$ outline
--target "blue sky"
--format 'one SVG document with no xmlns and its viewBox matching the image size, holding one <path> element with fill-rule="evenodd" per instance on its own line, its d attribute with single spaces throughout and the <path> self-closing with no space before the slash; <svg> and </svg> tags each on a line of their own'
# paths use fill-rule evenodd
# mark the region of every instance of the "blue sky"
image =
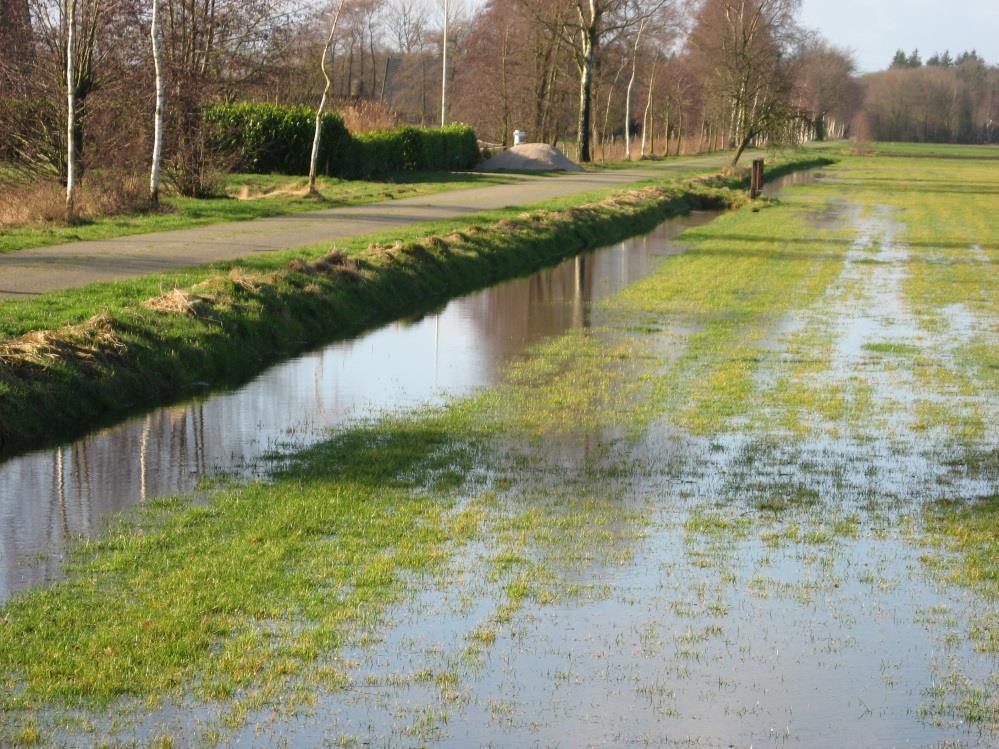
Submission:
<svg viewBox="0 0 999 749">
<path fill-rule="evenodd" d="M 860 71 L 867 72 L 887 67 L 896 49 L 902 48 L 908 51 L 918 47 L 924 60 L 935 52 L 949 49 L 953 53 L 974 47 L 990 63 L 999 64 L 999 0 L 803 0 L 801 19 L 803 25 L 817 29 L 834 45 L 854 50 Z"/>
</svg>

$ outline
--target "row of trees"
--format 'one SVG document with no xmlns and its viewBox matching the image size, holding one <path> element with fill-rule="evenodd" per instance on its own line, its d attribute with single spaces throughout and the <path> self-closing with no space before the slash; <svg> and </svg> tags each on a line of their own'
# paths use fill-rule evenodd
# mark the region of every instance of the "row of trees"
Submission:
<svg viewBox="0 0 999 749">
<path fill-rule="evenodd" d="M 899 51 L 888 70 L 866 76 L 863 80 L 866 93 L 863 107 L 857 123 L 859 133 L 874 140 L 964 143 L 999 143 L 999 66 L 990 66 L 973 50 L 952 58 L 949 52 L 937 53 L 923 63 L 917 50 L 908 55 Z"/>
<path fill-rule="evenodd" d="M 316 106 L 324 87 L 321 58 L 330 72 L 329 95 L 336 107 L 371 101 L 406 121 L 424 125 L 438 120 L 443 96 L 442 63 L 451 93 L 450 119 L 469 121 L 489 142 L 508 144 L 514 128 L 526 128 L 537 141 L 574 140 L 584 162 L 606 149 L 607 144 L 644 136 L 644 154 L 730 145 L 739 148 L 755 140 L 786 139 L 822 130 L 828 101 L 840 109 L 850 96 L 828 94 L 831 76 L 817 62 L 808 66 L 815 74 L 807 81 L 797 74 L 808 60 L 836 58 L 837 88 L 849 89 L 849 58 L 802 33 L 793 22 L 798 0 L 703 0 L 692 7 L 680 0 L 489 0 L 473 9 L 463 0 L 346 0 L 335 35 L 325 38 L 337 2 L 281 0 L 1 0 L 0 5 L 0 127 L 11 136 L 0 155 L 66 172 L 65 101 L 73 93 L 75 117 L 71 138 L 82 167 L 146 162 L 154 138 L 152 113 L 158 101 L 166 117 L 162 134 L 165 152 L 190 156 L 197 150 L 198 113 L 206 102 L 244 98 Z M 150 35 L 154 9 L 159 10 L 157 29 Z M 162 86 L 157 93 L 155 71 L 162 71 Z M 848 119 L 845 109 L 834 114 L 839 123 Z"/>
<path fill-rule="evenodd" d="M 924 67 L 918 53 L 898 55 L 894 69 L 858 80 L 850 56 L 797 25 L 798 0 L 484 0 L 319 0 L 0 0 L 0 159 L 71 177 L 67 157 L 74 154 L 80 174 L 93 167 L 137 170 L 160 151 L 172 169 L 205 161 L 200 115 L 207 103 L 244 99 L 317 106 L 324 91 L 331 107 L 356 113 L 348 123 L 354 130 L 405 122 L 424 125 L 444 120 L 467 121 L 488 144 L 509 145 L 514 128 L 526 129 L 533 140 L 570 143 L 580 160 L 625 155 L 660 156 L 731 147 L 735 164 L 748 145 L 844 136 L 859 111 L 863 127 L 875 137 L 985 141 L 995 137 L 996 71 L 973 53 L 937 55 Z"/>
<path fill-rule="evenodd" d="M 606 152 L 611 143 L 623 143 L 625 155 L 631 156 L 633 136 L 640 155 L 661 155 L 725 147 L 735 148 L 734 164 L 750 143 L 794 141 L 843 133 L 861 97 L 851 58 L 795 24 L 798 0 L 705 0 L 692 6 L 675 0 L 489 0 L 468 23 L 463 65 L 455 73 L 456 111 L 487 138 L 506 145 L 514 127 L 526 128 L 536 139 L 554 142 L 563 136 L 576 141 L 580 161 Z"/>
</svg>

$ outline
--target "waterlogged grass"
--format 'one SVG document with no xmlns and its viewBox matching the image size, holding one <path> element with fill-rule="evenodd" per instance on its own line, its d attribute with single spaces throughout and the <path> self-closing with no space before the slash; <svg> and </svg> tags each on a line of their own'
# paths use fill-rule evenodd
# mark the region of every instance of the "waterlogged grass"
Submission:
<svg viewBox="0 0 999 749">
<path fill-rule="evenodd" d="M 67 582 L 24 596 L 7 607 L 0 631 L 0 672 L 16 675 L 16 689 L 7 693 L 6 708 L 28 708 L 48 700 L 85 698 L 104 705 L 119 697 L 159 695 L 194 684 L 199 694 L 216 698 L 230 696 L 240 688 L 282 680 L 343 640 L 352 629 L 371 621 L 399 592 L 403 572 L 430 572 L 442 561 L 444 545 L 475 531 L 466 512 L 451 512 L 448 491 L 458 485 L 469 460 L 440 426 L 422 423 L 379 427 L 353 432 L 302 456 L 271 483 L 224 491 L 202 506 L 187 506 L 183 499 L 165 500 L 143 515 L 141 528 L 124 527 L 80 550 Z M 427 501 L 414 493 L 415 488 L 437 492 L 437 501 Z"/>
<path fill-rule="evenodd" d="M 503 175 L 464 173 L 414 173 L 402 175 L 391 181 L 353 181 L 325 178 L 319 180 L 319 197 L 308 195 L 308 179 L 278 175 L 231 174 L 225 180 L 225 197 L 199 199 L 171 196 L 164 198 L 162 211 L 100 217 L 76 226 L 45 225 L 8 227 L 0 232 L 0 253 L 83 240 L 101 240 L 130 235 L 293 214 L 331 208 L 362 205 L 377 202 L 490 185 L 515 183 L 517 178 Z"/>
<path fill-rule="evenodd" d="M 0 626 L 0 672 L 6 676 L 3 709 L 16 718 L 5 737 L 23 744 L 33 730 L 43 737 L 58 734 L 62 709 L 129 711 L 190 698 L 224 705 L 214 742 L 239 729 L 253 711 L 280 705 L 308 705 L 313 689 L 342 689 L 351 681 L 334 656 L 344 644 L 367 641 L 390 605 L 421 580 L 446 579 L 448 562 L 472 539 L 492 538 L 501 550 L 495 556 L 492 579 L 503 589 L 503 601 L 487 623 L 469 633 L 466 661 L 494 645 L 499 629 L 528 603 L 542 605 L 600 593 L 569 578 L 566 571 L 612 559 L 623 565 L 631 557 L 628 543 L 641 537 L 642 514 L 623 510 L 613 497 L 591 496 L 594 484 L 610 474 L 595 468 L 568 479 L 556 496 L 546 487 L 494 478 L 495 490 L 477 495 L 473 478 L 485 467 L 496 475 L 521 475 L 528 466 L 523 452 L 496 449 L 506 431 L 537 426 L 514 401 L 494 401 L 488 393 L 437 411 L 346 431 L 325 444 L 295 456 L 269 482 L 233 487 L 221 482 L 205 505 L 178 498 L 156 501 L 136 519 L 76 551 L 65 582 L 20 596 L 5 607 Z M 535 400 L 547 415 L 555 415 L 567 383 L 541 382 L 540 371 L 556 381 L 567 375 L 576 398 L 592 400 L 620 378 L 613 369 L 596 365 L 583 383 L 566 374 L 566 348 L 543 344 L 532 355 L 538 385 L 552 386 Z M 432 710 L 411 726 L 415 736 L 431 736 L 447 715 Z M 553 420 L 544 430 L 546 436 L 564 439 L 579 433 L 581 423 Z M 454 693 L 456 676 L 449 676 L 441 692 Z M 525 372 L 514 370 L 508 382 L 521 382 Z M 47 727 L 35 727 L 38 713 L 51 722 Z M 574 340 L 571 351 L 594 345 Z"/>
<path fill-rule="evenodd" d="M 933 544 L 942 547 L 951 553 L 947 559 L 937 560 L 944 567 L 949 580 L 971 588 L 995 600 L 999 600 L 999 495 L 966 501 L 942 501 L 929 507 L 927 511 L 928 540 Z M 986 636 L 986 642 L 991 649 L 999 648 L 999 631 L 981 632 Z"/>
<path fill-rule="evenodd" d="M 991 254 L 991 225 L 912 227 L 951 198 L 920 188 L 895 196 L 883 188 L 896 169 L 959 182 L 967 162 L 857 158 L 827 170 L 827 180 L 793 189 L 780 204 L 741 210 L 687 234 L 687 254 L 663 259 L 656 274 L 590 311 L 589 326 L 541 344 L 509 366 L 498 386 L 438 410 L 349 430 L 293 460 L 270 484 L 220 488 L 204 506 L 171 500 L 81 553 L 65 584 L 23 595 L 3 611 L 0 650 L 12 736 L 45 743 L 60 705 L 145 707 L 181 695 L 227 706 L 228 726 L 202 738 L 210 744 L 285 701 L 308 706 L 324 690 L 334 701 L 379 687 L 356 741 L 432 742 L 472 736 L 536 743 L 540 710 L 570 740 L 597 740 L 585 718 L 607 702 L 608 744 L 686 735 L 692 744 L 717 734 L 712 716 L 725 715 L 733 731 L 806 744 L 834 723 L 862 743 L 872 719 L 928 745 L 991 745 L 999 725 L 995 686 L 997 560 L 995 319 L 989 279 L 949 277 L 955 263 L 941 255 L 953 234 Z M 410 632 L 457 631 L 453 640 L 403 654 L 409 639 L 379 638 L 390 608 L 435 587 L 455 593 L 446 611 L 434 607 Z M 346 644 L 387 650 L 388 674 L 363 680 L 338 656 Z M 635 694 L 621 723 L 621 694 Z M 806 690 L 822 708 L 801 705 Z"/>
<path fill-rule="evenodd" d="M 475 405 L 495 420 L 495 425 L 510 434 L 539 439 L 551 434 L 588 433 L 617 426 L 625 426 L 633 432 L 648 423 L 654 412 L 651 408 L 636 414 L 636 404 L 641 403 L 654 381 L 659 358 L 645 352 L 637 340 L 616 338 L 608 344 L 608 330 L 583 328 L 545 344 L 532 356 L 512 365 L 503 383 L 498 387 L 482 395 Z"/>
<path fill-rule="evenodd" d="M 830 231 L 817 230 L 809 224 L 810 206 L 798 204 L 725 215 L 710 224 L 687 233 L 688 253 L 669 261 L 667 270 L 626 290 L 615 303 L 626 313 L 666 330 L 685 331 L 682 353 L 659 381 L 656 396 L 679 428 L 705 435 L 746 414 L 756 391 L 754 378 L 764 360 L 763 347 L 785 313 L 815 301 L 839 274 L 843 263 L 842 245 L 829 238 Z"/>
</svg>

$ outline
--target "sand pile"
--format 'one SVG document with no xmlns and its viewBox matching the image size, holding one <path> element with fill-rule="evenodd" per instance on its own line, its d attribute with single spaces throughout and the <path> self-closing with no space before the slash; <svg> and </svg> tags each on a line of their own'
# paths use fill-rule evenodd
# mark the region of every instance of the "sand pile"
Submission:
<svg viewBox="0 0 999 749">
<path fill-rule="evenodd" d="M 567 158 L 555 148 L 547 144 L 539 143 L 532 143 L 511 147 L 479 165 L 476 170 L 483 171 L 517 170 L 530 171 L 582 171 L 582 168 Z"/>
</svg>

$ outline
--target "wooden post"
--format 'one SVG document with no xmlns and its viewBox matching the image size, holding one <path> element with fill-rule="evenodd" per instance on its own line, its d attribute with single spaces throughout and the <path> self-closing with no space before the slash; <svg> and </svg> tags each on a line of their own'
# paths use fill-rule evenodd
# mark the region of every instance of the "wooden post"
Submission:
<svg viewBox="0 0 999 749">
<path fill-rule="evenodd" d="M 764 159 L 755 159 L 752 164 L 751 193 L 751 198 L 755 199 L 761 194 L 763 186 L 764 168 Z"/>
</svg>

